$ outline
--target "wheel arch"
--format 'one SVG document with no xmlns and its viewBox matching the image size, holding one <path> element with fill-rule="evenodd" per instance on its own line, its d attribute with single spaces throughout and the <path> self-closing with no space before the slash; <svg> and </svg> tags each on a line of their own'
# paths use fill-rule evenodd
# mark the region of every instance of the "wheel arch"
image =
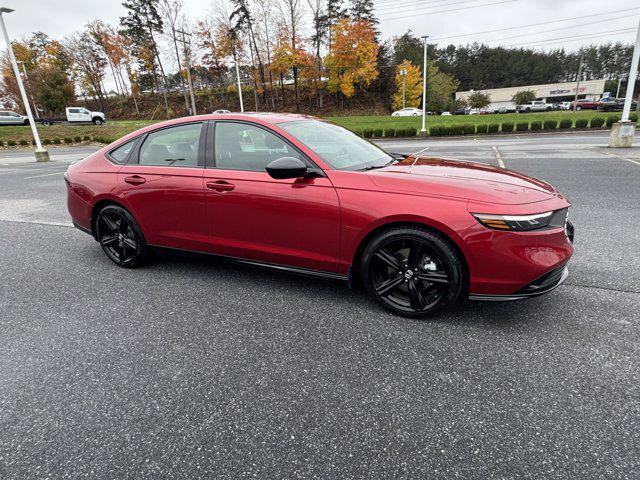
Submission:
<svg viewBox="0 0 640 480">
<path fill-rule="evenodd" d="M 364 252 L 373 239 L 385 231 L 396 228 L 411 227 L 419 227 L 436 234 L 449 244 L 456 252 L 461 260 L 464 273 L 465 290 L 468 290 L 470 274 L 469 271 L 469 263 L 464 251 L 460 244 L 462 242 L 454 231 L 441 223 L 421 218 L 392 218 L 388 219 L 384 219 L 372 226 L 363 236 L 358 243 L 351 260 L 350 282 L 360 283 L 360 272 L 362 260 Z"/>
<path fill-rule="evenodd" d="M 144 227 L 138 218 L 127 205 L 118 198 L 110 197 L 102 197 L 95 202 L 91 207 L 90 220 L 90 227 L 92 235 L 96 240 L 95 221 L 97 216 L 100 211 L 106 206 L 110 205 L 114 205 L 122 208 L 125 210 L 133 217 L 146 238 L 146 233 Z"/>
</svg>

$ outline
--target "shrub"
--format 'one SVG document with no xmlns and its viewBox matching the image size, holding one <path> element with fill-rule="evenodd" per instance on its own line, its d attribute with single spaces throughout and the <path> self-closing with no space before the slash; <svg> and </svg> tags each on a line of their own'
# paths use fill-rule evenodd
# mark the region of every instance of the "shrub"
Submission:
<svg viewBox="0 0 640 480">
<path fill-rule="evenodd" d="M 386 128 L 384 132 L 384 136 L 390 138 L 396 137 L 396 129 L 394 128 Z"/>
<path fill-rule="evenodd" d="M 607 117 L 606 122 L 606 126 L 609 128 L 611 128 L 613 124 L 620 121 L 621 117 L 617 115 L 611 115 Z"/>
<path fill-rule="evenodd" d="M 518 122 L 516 125 L 516 131 L 521 132 L 525 132 L 529 130 L 529 122 Z"/>
<path fill-rule="evenodd" d="M 375 128 L 373 132 L 373 136 L 376 138 L 380 138 L 383 136 L 383 132 L 384 133 L 382 128 Z"/>
<path fill-rule="evenodd" d="M 466 134 L 475 134 L 476 132 L 476 126 L 472 124 L 464 124 L 462 125 L 463 133 Z"/>
<path fill-rule="evenodd" d="M 25 139 L 21 139 L 19 142 L 20 145 L 23 146 L 27 146 L 29 143 L 29 141 Z"/>
<path fill-rule="evenodd" d="M 87 135 L 85 135 L 81 138 L 85 141 L 87 141 L 91 140 L 91 137 Z"/>
<path fill-rule="evenodd" d="M 531 131 L 538 131 L 542 129 L 542 122 L 540 121 L 533 121 L 530 123 L 530 127 Z"/>
<path fill-rule="evenodd" d="M 406 127 L 403 132 L 405 137 L 413 137 L 417 135 L 417 129 L 413 127 Z"/>
<path fill-rule="evenodd" d="M 73 143 L 73 139 L 70 137 L 64 137 L 64 142 L 65 144 L 69 144 Z"/>
<path fill-rule="evenodd" d="M 570 119 L 562 119 L 559 123 L 559 128 L 562 129 L 568 129 L 572 127 L 573 125 L 573 121 Z"/>
<path fill-rule="evenodd" d="M 449 126 L 449 135 L 455 136 L 456 135 L 463 135 L 464 133 L 463 125 L 453 125 Z"/>
<path fill-rule="evenodd" d="M 42 141 L 42 142 L 44 145 L 48 145 L 51 144 L 51 140 L 47 138 Z"/>
<path fill-rule="evenodd" d="M 449 134 L 449 128 L 443 125 L 435 125 L 430 128 L 430 135 L 433 136 L 444 136 Z"/>
<path fill-rule="evenodd" d="M 476 132 L 479 134 L 486 134 L 487 132 L 487 124 L 478 124 L 476 127 Z"/>
<path fill-rule="evenodd" d="M 513 131 L 515 126 L 513 122 L 504 122 L 501 127 L 503 132 L 511 132 Z"/>
<path fill-rule="evenodd" d="M 605 119 L 602 117 L 594 117 L 591 119 L 590 126 L 592 128 L 601 128 L 605 123 Z"/>
<path fill-rule="evenodd" d="M 61 143 L 61 139 L 56 137 L 52 141 L 53 144 L 57 144 L 56 145 Z"/>
<path fill-rule="evenodd" d="M 7 146 L 12 147 L 12 146 L 16 146 L 16 141 L 14 140 L 8 140 L 7 142 Z"/>
<path fill-rule="evenodd" d="M 74 142 L 78 143 L 82 141 L 82 137 L 80 136 L 76 136 L 73 138 Z"/>
<path fill-rule="evenodd" d="M 586 119 L 576 119 L 575 124 L 575 128 L 587 128 L 589 121 Z"/>
<path fill-rule="evenodd" d="M 629 120 L 634 123 L 637 123 L 638 119 L 638 115 L 635 113 L 633 113 L 629 115 Z"/>
<path fill-rule="evenodd" d="M 545 130 L 553 130 L 557 128 L 558 124 L 559 123 L 555 120 L 545 120 L 543 124 L 544 131 Z"/>
<path fill-rule="evenodd" d="M 500 125 L 495 123 L 491 123 L 493 124 L 489 124 L 487 128 L 488 133 L 496 133 L 499 131 L 500 127 Z"/>
<path fill-rule="evenodd" d="M 363 134 L 364 138 L 372 138 L 374 133 L 373 130 L 374 129 L 367 128 L 363 130 Z M 93 140 L 99 141 L 101 141 L 97 138 L 96 138 Z"/>
</svg>

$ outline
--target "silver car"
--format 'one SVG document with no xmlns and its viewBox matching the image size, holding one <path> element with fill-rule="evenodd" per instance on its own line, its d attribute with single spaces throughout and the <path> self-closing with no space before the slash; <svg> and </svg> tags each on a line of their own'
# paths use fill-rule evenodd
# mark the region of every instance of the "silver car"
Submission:
<svg viewBox="0 0 640 480">
<path fill-rule="evenodd" d="M 12 111 L 0 110 L 0 125 L 28 125 L 28 117 L 22 115 Z"/>
</svg>

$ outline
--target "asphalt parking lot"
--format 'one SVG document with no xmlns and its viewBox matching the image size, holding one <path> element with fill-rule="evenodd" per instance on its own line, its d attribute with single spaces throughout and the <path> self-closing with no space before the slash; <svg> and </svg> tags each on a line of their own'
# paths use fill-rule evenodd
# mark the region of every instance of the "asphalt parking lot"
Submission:
<svg viewBox="0 0 640 480">
<path fill-rule="evenodd" d="M 479 161 L 507 167 L 552 182 L 574 203 L 569 216 L 576 227 L 576 251 L 567 283 L 546 296 L 517 303 L 465 303 L 430 321 L 413 321 L 387 314 L 363 294 L 342 284 L 224 263 L 202 255 L 164 253 L 155 265 L 132 271 L 113 266 L 92 238 L 70 227 L 62 175 L 68 163 L 85 155 L 91 148 L 58 150 L 49 164 L 34 164 L 10 151 L 0 155 L 0 478 L 423 478 L 464 479 L 515 478 L 636 479 L 640 468 L 640 149 L 608 150 L 605 134 L 574 134 L 380 142 L 386 150 Z"/>
</svg>

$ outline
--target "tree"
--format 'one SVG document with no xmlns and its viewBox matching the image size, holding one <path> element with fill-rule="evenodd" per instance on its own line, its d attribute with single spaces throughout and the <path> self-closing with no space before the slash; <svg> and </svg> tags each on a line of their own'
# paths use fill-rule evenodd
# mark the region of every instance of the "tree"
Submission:
<svg viewBox="0 0 640 480">
<path fill-rule="evenodd" d="M 414 65 L 410 61 L 406 60 L 397 66 L 395 78 L 396 90 L 392 99 L 392 109 L 397 110 L 403 108 L 403 106 L 409 107 L 417 107 L 421 104 L 422 88 L 422 72 L 420 68 Z M 404 82 L 404 92 L 405 104 L 403 105 L 403 80 Z M 407 72 L 403 79 L 402 71 Z"/>
<path fill-rule="evenodd" d="M 489 95 L 479 91 L 477 91 L 468 96 L 468 103 L 471 108 L 481 109 L 487 106 L 492 102 Z"/>
<path fill-rule="evenodd" d="M 181 16 L 181 11 L 184 5 L 182 0 L 161 0 L 159 6 L 161 12 L 169 27 L 169 36 L 173 44 L 178 71 L 182 71 L 181 61 L 178 46 L 178 36 L 177 32 L 178 26 Z M 179 74 L 181 87 L 185 104 L 186 111 L 189 112 L 190 110 L 189 102 L 186 85 L 182 74 Z"/>
<path fill-rule="evenodd" d="M 313 19 L 313 33 L 311 38 L 314 48 L 315 57 L 313 60 L 313 66 L 318 84 L 317 95 L 317 107 L 322 110 L 323 99 L 321 91 L 322 75 L 322 60 L 320 52 L 321 47 L 327 35 L 329 25 L 328 16 L 324 9 L 324 0 L 307 0 Z"/>
<path fill-rule="evenodd" d="M 373 0 L 351 0 L 351 6 L 349 10 L 349 13 L 352 19 L 356 20 L 360 20 L 369 22 L 374 28 L 379 23 L 374 13 L 374 4 Z"/>
<path fill-rule="evenodd" d="M 375 31 L 368 21 L 357 20 L 353 21 L 342 17 L 333 28 L 332 42 L 330 48 L 330 52 L 324 60 L 329 73 L 328 89 L 333 92 L 340 92 L 347 98 L 355 96 L 357 86 L 363 88 L 368 86 L 378 77 L 377 64 L 377 55 L 380 47 L 375 40 Z"/>
<path fill-rule="evenodd" d="M 290 53 L 290 63 L 293 75 L 296 111 L 300 111 L 299 97 L 298 74 L 301 64 L 301 60 L 304 56 L 305 51 L 301 45 L 300 32 L 300 25 L 303 13 L 301 7 L 300 0 L 281 0 L 281 6 L 288 36 L 287 42 Z"/>
<path fill-rule="evenodd" d="M 90 94 L 97 98 L 102 111 L 106 111 L 104 102 L 105 94 L 102 84 L 107 64 L 107 60 L 99 47 L 95 42 L 89 29 L 74 34 L 67 39 L 65 47 L 70 53 L 73 59 L 75 69 L 79 76 L 81 85 L 88 90 Z"/>
<path fill-rule="evenodd" d="M 427 73 L 427 109 L 431 111 L 440 112 L 448 109 L 460 84 L 458 80 L 451 75 L 441 71 L 435 62 L 429 62 Z"/>
<path fill-rule="evenodd" d="M 523 90 L 517 92 L 512 98 L 512 102 L 516 105 L 522 105 L 534 101 L 537 97 L 535 92 L 531 90 Z"/>
</svg>

